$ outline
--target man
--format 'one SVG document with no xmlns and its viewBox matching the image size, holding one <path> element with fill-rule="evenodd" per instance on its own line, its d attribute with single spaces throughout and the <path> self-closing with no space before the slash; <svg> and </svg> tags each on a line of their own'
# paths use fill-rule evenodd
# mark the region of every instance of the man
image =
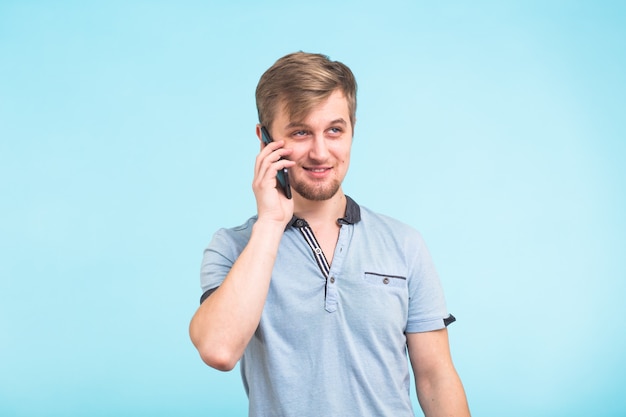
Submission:
<svg viewBox="0 0 626 417">
<path fill-rule="evenodd" d="M 418 399 L 426 416 L 470 416 L 463 388 L 450 357 L 446 325 L 455 319 L 447 313 L 441 286 L 421 236 L 409 226 L 361 207 L 343 192 L 341 184 L 348 170 L 356 110 L 356 82 L 349 68 L 324 56 L 300 52 L 284 56 L 262 75 L 256 93 L 259 122 L 255 131 L 260 140 L 264 126 L 275 141 L 262 146 L 256 159 L 253 186 L 258 214 L 239 227 L 217 231 L 205 252 L 200 276 L 203 292 L 200 306 L 190 323 L 190 335 L 203 360 L 210 366 L 223 371 L 231 370 L 240 361 L 243 384 L 249 398 L 249 416 L 388 416 L 393 417 L 414 416 L 409 395 L 410 385 L 407 352 L 414 372 Z M 293 197 L 288 199 L 277 182 L 277 172 L 287 169 Z"/>
</svg>

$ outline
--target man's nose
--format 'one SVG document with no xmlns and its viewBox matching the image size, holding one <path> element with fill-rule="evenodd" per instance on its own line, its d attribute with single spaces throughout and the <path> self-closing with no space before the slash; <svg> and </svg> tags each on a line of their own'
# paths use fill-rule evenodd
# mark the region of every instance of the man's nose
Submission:
<svg viewBox="0 0 626 417">
<path fill-rule="evenodd" d="M 313 139 L 309 153 L 309 157 L 314 160 L 319 161 L 324 161 L 329 157 L 329 153 L 327 144 L 326 140 L 323 135 L 317 134 Z"/>
</svg>

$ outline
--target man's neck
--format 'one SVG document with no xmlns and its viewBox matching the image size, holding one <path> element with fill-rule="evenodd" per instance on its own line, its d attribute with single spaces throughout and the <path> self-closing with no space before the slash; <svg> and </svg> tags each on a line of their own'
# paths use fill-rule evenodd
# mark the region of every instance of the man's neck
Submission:
<svg viewBox="0 0 626 417">
<path fill-rule="evenodd" d="M 315 201 L 307 200 L 298 195 L 294 195 L 294 202 L 295 206 L 294 213 L 295 216 L 306 220 L 312 226 L 322 226 L 326 227 L 332 225 L 337 225 L 337 219 L 344 217 L 347 203 L 346 197 L 341 189 L 330 199 L 321 201 Z"/>
</svg>

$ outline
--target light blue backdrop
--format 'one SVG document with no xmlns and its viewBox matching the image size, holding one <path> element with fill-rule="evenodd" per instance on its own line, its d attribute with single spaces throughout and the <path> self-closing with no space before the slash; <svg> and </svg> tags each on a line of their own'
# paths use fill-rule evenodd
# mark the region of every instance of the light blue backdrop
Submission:
<svg viewBox="0 0 626 417">
<path fill-rule="evenodd" d="M 217 227 L 237 225 L 256 211 L 250 185 L 256 152 L 254 90 L 261 73 L 283 54 L 298 50 L 325 53 L 351 66 L 359 82 L 359 104 L 352 165 L 344 190 L 360 203 L 415 225 L 424 234 L 442 276 L 450 310 L 460 319 L 450 329 L 453 354 L 475 416 L 622 416 L 626 414 L 625 256 L 626 252 L 626 105 L 626 8 L 623 2 L 599 1 L 314 1 L 210 2 L 194 1 L 1 1 L 0 9 L 0 416 L 244 416 L 247 402 L 237 372 L 222 374 L 203 365 L 188 339 L 187 323 L 198 305 L 200 254 Z"/>
</svg>

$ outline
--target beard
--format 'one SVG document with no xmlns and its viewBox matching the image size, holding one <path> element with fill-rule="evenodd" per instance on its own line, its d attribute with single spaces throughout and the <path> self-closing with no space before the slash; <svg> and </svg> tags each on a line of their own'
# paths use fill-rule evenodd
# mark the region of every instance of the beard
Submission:
<svg viewBox="0 0 626 417">
<path fill-rule="evenodd" d="M 331 199 L 340 189 L 341 183 L 338 179 L 334 179 L 329 183 L 311 184 L 300 181 L 294 181 L 291 185 L 294 190 L 303 197 L 308 200 L 315 201 L 323 201 Z"/>
</svg>

